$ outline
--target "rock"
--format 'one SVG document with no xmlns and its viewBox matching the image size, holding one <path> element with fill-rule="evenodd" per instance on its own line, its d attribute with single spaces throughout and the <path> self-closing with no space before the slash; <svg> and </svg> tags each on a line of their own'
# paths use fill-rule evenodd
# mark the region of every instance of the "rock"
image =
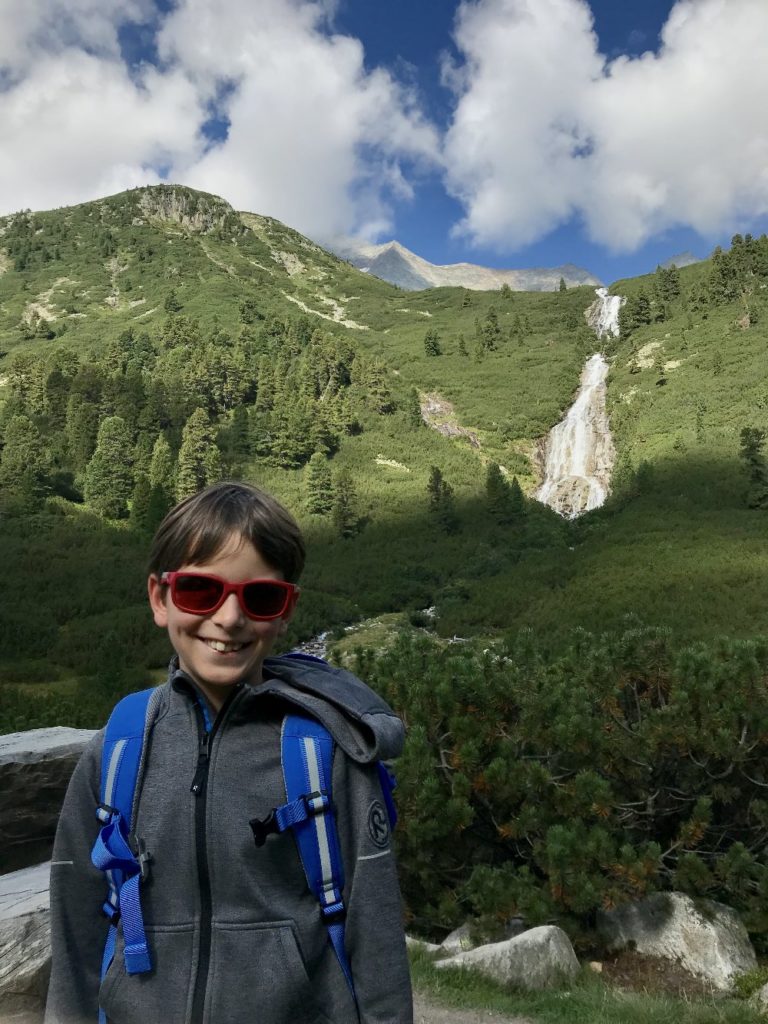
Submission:
<svg viewBox="0 0 768 1024">
<path fill-rule="evenodd" d="M 407 935 L 406 936 L 406 946 L 409 948 L 422 950 L 428 953 L 436 953 L 441 951 L 441 946 Z"/>
<path fill-rule="evenodd" d="M 768 1015 L 768 983 L 752 994 L 748 1002 L 750 1005 L 760 1013 Z"/>
<path fill-rule="evenodd" d="M 0 876 L 0 1015 L 12 1011 L 32 1011 L 41 1009 L 47 988 L 50 971 L 50 950 L 49 891 L 50 862 Z"/>
<path fill-rule="evenodd" d="M 435 963 L 437 968 L 454 967 L 471 968 L 499 982 L 528 990 L 541 990 L 556 986 L 574 977 L 580 968 L 568 936 L 557 926 L 541 926 L 526 931 L 512 939 L 479 947 Z"/>
<path fill-rule="evenodd" d="M 613 952 L 631 947 L 639 953 L 676 961 L 689 972 L 705 979 L 717 990 L 729 991 L 736 977 L 757 967 L 756 957 L 745 928 L 736 912 L 724 905 L 707 900 L 694 901 L 686 895 L 678 893 L 664 894 L 658 893 L 640 901 L 598 914 L 598 929 L 609 950 Z"/>
<path fill-rule="evenodd" d="M 82 750 L 93 735 L 93 731 L 56 727 L 0 736 L 0 873 L 12 871 L 38 863 L 50 855 L 58 816 L 69 779 Z"/>
<path fill-rule="evenodd" d="M 465 923 L 453 931 L 444 939 L 439 948 L 442 953 L 454 955 L 455 954 L 471 950 L 474 944 L 470 936 L 470 925 Z"/>
<path fill-rule="evenodd" d="M 599 961 L 591 961 L 588 965 L 589 969 L 595 973 L 603 973 L 603 963 Z"/>
</svg>

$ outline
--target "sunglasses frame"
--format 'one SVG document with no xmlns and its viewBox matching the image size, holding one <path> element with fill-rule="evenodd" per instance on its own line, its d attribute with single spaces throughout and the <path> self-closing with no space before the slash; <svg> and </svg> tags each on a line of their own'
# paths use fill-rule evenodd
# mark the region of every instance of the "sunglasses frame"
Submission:
<svg viewBox="0 0 768 1024">
<path fill-rule="evenodd" d="M 169 586 L 172 601 L 175 607 L 186 614 L 205 616 L 213 614 L 221 607 L 231 593 L 236 593 L 241 610 L 249 619 L 257 621 L 271 621 L 282 617 L 296 605 L 301 589 L 295 584 L 272 578 L 256 578 L 234 583 L 216 575 L 189 571 L 169 571 L 160 573 L 159 580 L 160 584 Z M 222 586 L 222 595 L 210 609 L 198 610 L 183 606 L 183 597 L 180 605 L 177 587 L 177 582 L 180 577 L 190 577 L 213 581 Z M 285 600 L 278 613 L 267 615 L 256 615 L 248 609 L 245 602 L 244 589 L 252 584 L 267 584 L 277 587 L 284 592 Z"/>
</svg>

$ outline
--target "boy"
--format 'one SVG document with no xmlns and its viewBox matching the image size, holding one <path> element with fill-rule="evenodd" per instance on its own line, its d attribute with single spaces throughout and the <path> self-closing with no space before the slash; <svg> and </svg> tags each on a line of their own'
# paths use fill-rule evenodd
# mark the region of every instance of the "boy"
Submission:
<svg viewBox="0 0 768 1024">
<path fill-rule="evenodd" d="M 221 482 L 180 503 L 163 521 L 152 544 L 148 590 L 155 624 L 166 629 L 175 651 L 167 683 L 154 692 L 150 705 L 154 719 L 145 747 L 132 820 L 132 844 L 145 855 L 138 890 L 151 967 L 127 973 L 125 904 L 111 961 L 102 981 L 102 958 L 111 922 L 98 912 L 107 895 L 105 875 L 90 863 L 100 824 L 94 813 L 99 803 L 103 729 L 88 746 L 71 780 L 58 827 L 52 863 L 51 896 L 53 962 L 45 1024 L 95 1024 L 99 1018 L 117 1024 L 401 1024 L 412 1024 L 412 1005 L 399 893 L 376 760 L 395 757 L 402 747 L 402 724 L 379 697 L 349 673 L 309 660 L 268 656 L 293 615 L 304 556 L 302 536 L 293 518 L 268 494 L 245 484 Z M 281 730 L 286 716 L 297 713 L 322 723 L 335 740 L 331 791 L 345 879 L 342 910 L 328 921 L 309 887 L 292 829 L 272 834 L 270 811 L 287 801 L 281 761 Z M 343 950 L 338 952 L 338 927 L 344 919 Z"/>
</svg>

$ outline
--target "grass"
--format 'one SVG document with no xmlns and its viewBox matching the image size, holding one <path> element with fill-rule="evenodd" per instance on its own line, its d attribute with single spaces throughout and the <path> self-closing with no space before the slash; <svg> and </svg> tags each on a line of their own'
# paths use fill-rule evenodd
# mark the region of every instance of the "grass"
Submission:
<svg viewBox="0 0 768 1024">
<path fill-rule="evenodd" d="M 522 1015 L 538 1024 L 669 1024 L 673 1021 L 677 1024 L 756 1024 L 764 1018 L 742 1001 L 731 999 L 676 999 L 656 995 L 621 992 L 606 985 L 597 974 L 584 967 L 570 988 L 539 993 L 527 993 L 510 991 L 474 972 L 449 969 L 438 970 L 425 952 L 417 950 L 410 953 L 414 988 L 429 999 L 447 1006 L 464 1009 L 482 1009 L 509 1016 Z"/>
</svg>

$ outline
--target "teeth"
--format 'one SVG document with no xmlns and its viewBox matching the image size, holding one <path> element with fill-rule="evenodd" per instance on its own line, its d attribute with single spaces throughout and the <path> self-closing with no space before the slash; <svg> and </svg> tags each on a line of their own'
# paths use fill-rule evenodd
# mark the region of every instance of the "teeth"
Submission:
<svg viewBox="0 0 768 1024">
<path fill-rule="evenodd" d="M 215 640 L 205 640 L 205 643 L 211 648 L 221 653 L 238 651 L 245 646 L 243 643 L 226 643 Z"/>
</svg>

